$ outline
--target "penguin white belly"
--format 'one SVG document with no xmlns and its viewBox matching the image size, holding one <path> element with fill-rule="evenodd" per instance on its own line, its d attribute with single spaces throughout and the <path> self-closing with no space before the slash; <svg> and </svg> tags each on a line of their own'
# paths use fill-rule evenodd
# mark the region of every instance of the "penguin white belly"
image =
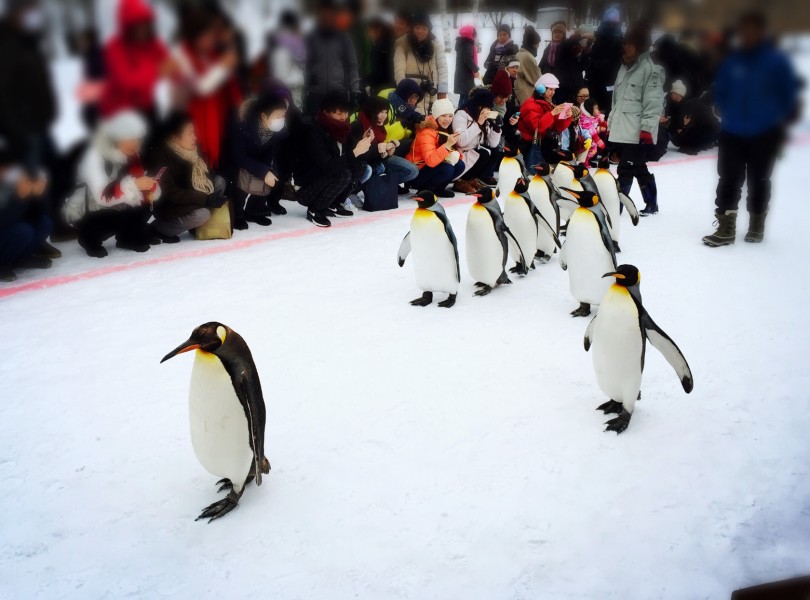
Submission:
<svg viewBox="0 0 810 600">
<path fill-rule="evenodd" d="M 457 265 L 454 248 L 446 233 L 444 224 L 432 211 L 416 209 L 429 214 L 415 214 L 411 224 L 411 242 L 416 280 L 417 284 L 423 291 L 441 293 L 456 294 L 459 286 Z"/>
<path fill-rule="evenodd" d="M 503 200 L 514 190 L 518 180 L 523 176 L 522 168 L 520 163 L 516 158 L 505 156 L 502 160 L 499 169 L 498 186 L 499 196 L 498 200 L 503 209 L 504 204 Z"/>
<path fill-rule="evenodd" d="M 612 285 L 600 305 L 593 331 L 592 360 L 599 387 L 610 399 L 624 403 L 626 409 L 631 413 L 640 390 L 642 376 L 641 357 L 643 349 L 643 343 L 637 306 L 626 288 L 616 285 Z"/>
<path fill-rule="evenodd" d="M 466 255 L 468 271 L 475 282 L 480 282 L 494 288 L 503 271 L 503 247 L 494 226 L 493 220 L 486 208 L 477 203 L 471 207 L 468 217 L 466 229 Z"/>
<path fill-rule="evenodd" d="M 605 207 L 610 218 L 609 227 L 612 239 L 618 243 L 620 242 L 621 225 L 620 202 L 615 180 L 611 174 L 604 170 L 600 169 L 594 174 L 593 178 L 597 187 L 600 201 Z"/>
<path fill-rule="evenodd" d="M 517 242 L 528 266 L 532 265 L 537 248 L 537 227 L 528 205 L 523 198 L 509 196 L 506 200 L 506 204 L 504 212 L 504 220 Z M 510 255 L 516 263 L 520 261 L 520 254 L 515 246 L 515 242 L 509 237 Z"/>
<path fill-rule="evenodd" d="M 568 267 L 570 291 L 573 297 L 580 303 L 599 304 L 611 285 L 611 280 L 602 276 L 614 270 L 611 254 L 604 245 L 596 218 L 589 210 L 580 208 L 574 211 L 569 223 L 565 243 L 566 247 L 565 254 Z"/>
<path fill-rule="evenodd" d="M 230 479 L 236 491 L 240 491 L 252 467 L 253 453 L 250 447 L 248 421 L 243 408 L 235 392 L 231 378 L 219 359 L 215 355 L 197 351 L 192 372 L 189 401 L 190 426 L 192 446 L 201 465 L 212 475 Z"/>
<path fill-rule="evenodd" d="M 550 225 L 552 229 L 556 228 L 556 224 L 557 216 L 549 196 L 548 188 L 542 179 L 536 178 L 530 183 L 529 194 L 531 199 L 540 213 Z M 546 227 L 538 227 L 537 238 L 537 249 L 550 256 L 556 251 L 556 244 L 545 228 Z"/>
</svg>

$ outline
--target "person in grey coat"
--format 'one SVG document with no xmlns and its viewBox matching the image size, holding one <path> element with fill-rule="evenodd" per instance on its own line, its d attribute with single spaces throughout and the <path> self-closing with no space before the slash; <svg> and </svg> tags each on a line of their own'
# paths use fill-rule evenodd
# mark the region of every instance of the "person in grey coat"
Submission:
<svg viewBox="0 0 810 600">
<path fill-rule="evenodd" d="M 324 98 L 335 93 L 341 94 L 346 100 L 355 105 L 359 105 L 360 95 L 360 77 L 356 50 L 350 33 L 339 27 L 341 12 L 345 9 L 333 0 L 321 0 L 317 15 L 317 27 L 306 37 L 306 89 L 305 112 L 313 115 L 317 113 Z"/>
<path fill-rule="evenodd" d="M 609 141 L 615 144 L 620 154 L 620 162 L 618 168 L 618 180 L 623 193 L 629 193 L 635 178 L 638 182 L 646 207 L 641 213 L 646 216 L 658 213 L 657 189 L 654 175 L 649 172 L 646 162 L 647 148 L 657 142 L 659 122 L 663 110 L 664 98 L 663 84 L 665 76 L 661 67 L 653 63 L 649 51 L 651 43 L 649 31 L 642 27 L 636 27 L 627 32 L 623 45 L 624 53 L 614 89 L 612 107 L 609 118 Z"/>
</svg>

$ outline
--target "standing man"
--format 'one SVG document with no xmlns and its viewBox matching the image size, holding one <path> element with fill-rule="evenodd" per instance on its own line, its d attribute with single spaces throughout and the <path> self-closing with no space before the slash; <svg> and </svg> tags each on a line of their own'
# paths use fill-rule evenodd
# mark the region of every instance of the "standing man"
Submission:
<svg viewBox="0 0 810 600">
<path fill-rule="evenodd" d="M 771 192 L 771 178 L 776 159 L 785 138 L 786 128 L 798 112 L 800 82 L 787 56 L 773 45 L 767 38 L 767 25 L 764 15 L 752 11 L 740 17 L 737 30 L 739 48 L 731 53 L 721 66 L 715 82 L 715 103 L 722 116 L 717 170 L 720 177 L 716 194 L 716 208 L 717 230 L 702 239 L 711 248 L 735 243 L 737 213 L 742 187 L 747 175 L 747 209 L 749 213 L 749 229 L 744 241 L 754 243 L 763 242 L 764 228 Z M 757 90 L 756 100 L 751 95 L 751 90 Z"/>
<path fill-rule="evenodd" d="M 656 215 L 658 210 L 656 181 L 654 175 L 649 172 L 646 162 L 647 149 L 657 142 L 659 122 L 663 110 L 664 96 L 663 84 L 664 76 L 663 69 L 653 63 L 649 51 L 651 43 L 647 28 L 637 26 L 627 32 L 623 46 L 622 65 L 617 76 L 609 120 L 609 141 L 615 144 L 620 154 L 620 162 L 618 168 L 618 180 L 623 192 L 628 195 L 635 178 L 638 182 L 646 207 L 640 212 L 644 216 Z"/>
</svg>

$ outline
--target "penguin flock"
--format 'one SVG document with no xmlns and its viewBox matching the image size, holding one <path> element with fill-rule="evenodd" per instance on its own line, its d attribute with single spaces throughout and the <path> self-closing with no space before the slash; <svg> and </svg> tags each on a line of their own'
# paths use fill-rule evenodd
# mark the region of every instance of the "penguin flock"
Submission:
<svg viewBox="0 0 810 600">
<path fill-rule="evenodd" d="M 639 269 L 631 265 L 617 265 L 621 207 L 626 208 L 635 226 L 640 217 L 631 199 L 621 192 L 607 165 L 601 165 L 592 177 L 585 166 L 566 161 L 553 168 L 546 164 L 538 165 L 531 180 L 527 181 L 519 153 L 507 151 L 500 168 L 499 192 L 487 187 L 477 191 L 467 216 L 465 261 L 476 286 L 475 296 L 484 297 L 500 286 L 512 283 L 507 273 L 524 277 L 559 251 L 560 266 L 568 272 L 570 292 L 580 305 L 571 314 L 576 317 L 590 315 L 592 305 L 598 305 L 597 315 L 588 324 L 584 338 L 584 350 L 591 353 L 597 383 L 609 400 L 596 409 L 617 416 L 606 423 L 606 430 L 620 434 L 628 428 L 636 401 L 640 399 L 647 341 L 671 364 L 687 394 L 694 388 L 691 369 L 678 346 L 652 319 L 642 304 Z M 258 487 L 271 468 L 265 453 L 266 407 L 256 366 L 246 341 L 229 327 L 216 321 L 198 326 L 187 340 L 163 357 L 161 363 L 188 352 L 195 352 L 189 392 L 189 418 L 192 447 L 201 466 L 218 479 L 218 491 L 228 495 L 206 507 L 196 519 L 218 520 L 236 508 L 248 485 L 254 481 Z M 456 304 L 461 278 L 458 243 L 447 215 L 434 193 L 425 190 L 416 195 L 417 206 L 397 257 L 401 268 L 411 254 L 417 285 L 424 293 L 410 304 L 425 307 L 433 303 L 435 293 L 447 296 L 438 305 L 448 309 Z"/>
</svg>

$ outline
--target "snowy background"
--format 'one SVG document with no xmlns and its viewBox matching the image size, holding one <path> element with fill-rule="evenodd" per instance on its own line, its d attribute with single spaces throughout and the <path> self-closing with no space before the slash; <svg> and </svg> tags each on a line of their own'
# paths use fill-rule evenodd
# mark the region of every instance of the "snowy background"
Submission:
<svg viewBox="0 0 810 600">
<path fill-rule="evenodd" d="M 459 302 L 453 310 L 412 308 L 407 302 L 418 295 L 410 263 L 399 270 L 395 255 L 416 204 L 404 199 L 398 211 L 359 215 L 325 231 L 310 226 L 296 204 L 268 230 L 254 227 L 231 240 L 156 247 L 144 256 L 113 250 L 104 261 L 89 259 L 70 243 L 50 273 L 21 273 L 20 281 L 0 288 L 0 382 L 0 598 L 185 598 L 223 593 L 233 597 L 349 599 L 727 598 L 734 588 L 810 572 L 810 417 L 806 306 L 810 291 L 808 260 L 810 127 L 799 126 L 774 179 L 775 196 L 766 243 L 711 250 L 700 244 L 712 221 L 715 162 L 711 152 L 694 158 L 672 153 L 655 167 L 662 213 L 634 228 L 624 222 L 621 260 L 640 267 L 645 307 L 681 347 L 695 372 L 695 391 L 687 397 L 666 361 L 650 348 L 642 393 L 630 429 L 619 437 L 603 433 L 605 417 L 593 409 L 603 401 L 581 341 L 588 321 L 567 316 L 575 305 L 557 260 L 483 299 L 477 298 L 464 264 Z M 195 461 L 188 434 L 187 397 L 192 358 L 157 363 L 199 323 L 219 319 L 244 335 L 257 361 L 268 407 L 266 452 L 274 468 L 261 488 L 249 487 L 236 511 L 211 526 L 193 519 L 216 498 L 214 480 Z M 79 134 L 71 100 L 78 70 L 66 60 L 56 71 L 65 111 L 56 134 L 65 146 Z M 445 204 L 463 254 L 466 215 L 472 200 L 458 196 Z M 805 76 L 810 75 L 810 53 L 796 55 Z"/>
</svg>

